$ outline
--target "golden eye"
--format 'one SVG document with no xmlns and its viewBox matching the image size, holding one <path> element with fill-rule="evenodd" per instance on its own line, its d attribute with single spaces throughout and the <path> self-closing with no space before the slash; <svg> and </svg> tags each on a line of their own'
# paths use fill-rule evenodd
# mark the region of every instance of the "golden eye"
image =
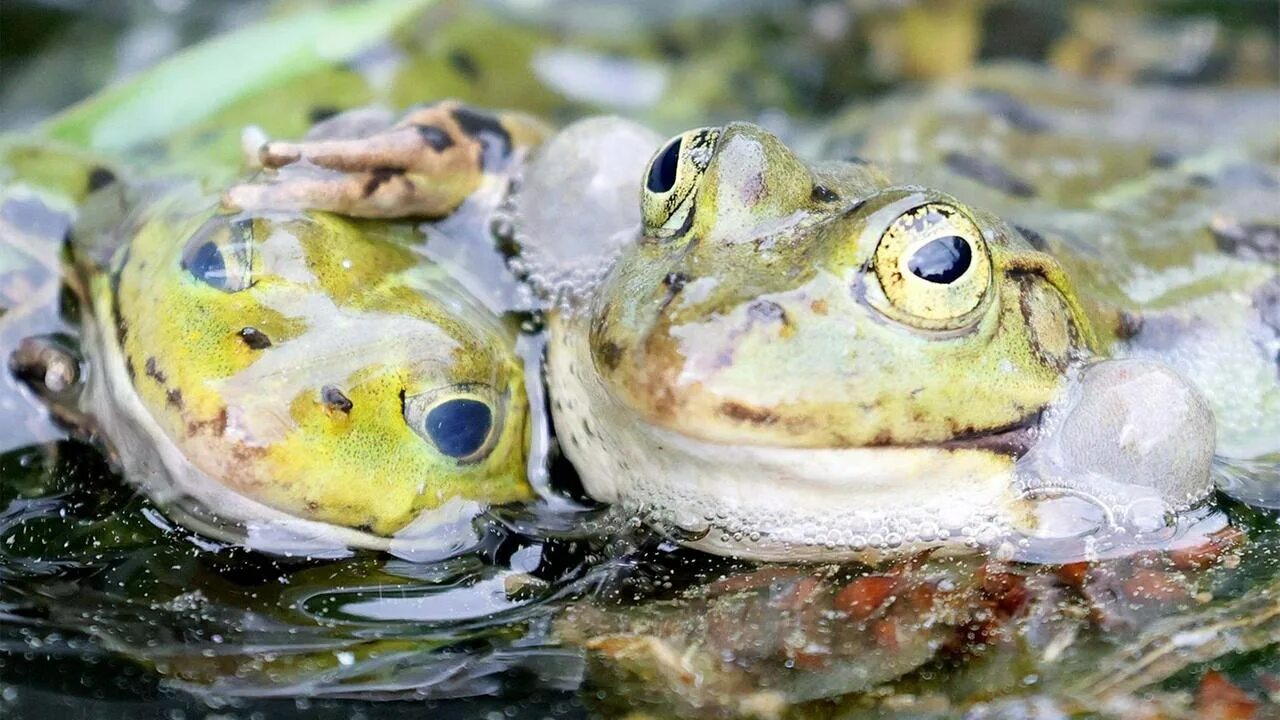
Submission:
<svg viewBox="0 0 1280 720">
<path fill-rule="evenodd" d="M 874 268 L 879 284 L 894 312 L 895 319 L 927 329 L 956 329 L 969 323 L 988 295 L 991 279 L 991 268 L 988 250 L 978 226 L 957 207 L 944 203 L 928 203 L 899 215 L 882 235 L 875 252 Z"/>
<path fill-rule="evenodd" d="M 696 188 L 711 159 L 720 132 L 720 128 L 703 128 L 686 132 L 671 139 L 658 152 L 650 162 L 646 172 L 641 201 L 641 211 L 645 229 L 651 236 L 668 237 L 678 234 L 685 228 L 691 214 Z"/>
<path fill-rule="evenodd" d="M 188 241 L 183 253 L 181 263 L 183 268 L 199 281 L 224 292 L 232 293 L 244 290 L 253 285 L 252 266 L 255 246 L 253 219 L 245 217 L 215 216 L 203 224 Z"/>
<path fill-rule="evenodd" d="M 441 453 L 462 463 L 475 463 L 486 457 L 496 444 L 501 424 L 501 414 L 487 385 L 459 384 L 404 398 L 403 414 L 406 422 L 418 434 L 429 442 Z"/>
</svg>

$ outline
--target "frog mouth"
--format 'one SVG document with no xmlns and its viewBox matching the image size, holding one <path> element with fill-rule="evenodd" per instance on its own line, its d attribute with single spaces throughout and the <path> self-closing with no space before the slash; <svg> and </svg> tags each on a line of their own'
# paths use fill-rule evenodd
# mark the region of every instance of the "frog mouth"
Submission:
<svg viewBox="0 0 1280 720">
<path fill-rule="evenodd" d="M 1005 427 L 966 434 L 932 445 L 940 449 L 964 449 L 977 450 L 1018 457 L 1025 455 L 1034 445 L 1043 416 L 1043 410 L 1033 413 L 1016 422 Z"/>
<path fill-rule="evenodd" d="M 723 403 L 721 407 L 735 407 L 740 409 L 732 412 L 722 412 L 722 416 L 735 422 L 717 427 L 697 426 L 663 417 L 655 417 L 632 408 L 636 422 L 644 423 L 662 431 L 679 434 L 701 443 L 726 446 L 742 446 L 749 445 L 797 450 L 927 450 L 950 451 L 964 450 L 984 452 L 1018 458 L 1026 454 L 1036 442 L 1044 415 L 1043 409 L 1032 412 L 1006 425 L 961 433 L 946 439 L 915 442 L 889 440 L 864 443 L 795 444 L 782 441 L 771 441 L 752 432 L 757 426 L 778 424 L 775 416 L 763 410 L 748 412 L 743 404 Z"/>
</svg>

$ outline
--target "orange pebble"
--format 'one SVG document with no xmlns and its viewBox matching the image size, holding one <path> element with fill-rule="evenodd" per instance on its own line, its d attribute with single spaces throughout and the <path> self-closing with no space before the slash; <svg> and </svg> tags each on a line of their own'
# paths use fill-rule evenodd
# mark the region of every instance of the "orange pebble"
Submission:
<svg viewBox="0 0 1280 720">
<path fill-rule="evenodd" d="M 1195 706 L 1204 720 L 1253 720 L 1258 717 L 1259 703 L 1220 673 L 1215 671 L 1209 671 L 1204 676 L 1196 692 Z"/>
<path fill-rule="evenodd" d="M 1172 550 L 1168 554 L 1170 561 L 1174 567 L 1181 569 L 1198 570 L 1206 568 L 1220 560 L 1226 553 L 1242 544 L 1244 539 L 1244 533 L 1237 528 L 1228 526 L 1210 536 L 1207 542 L 1197 546 Z"/>
<path fill-rule="evenodd" d="M 876 645 L 887 650 L 896 651 L 899 649 L 899 637 L 898 633 L 899 629 L 897 621 L 892 618 L 882 618 L 874 622 L 870 627 L 870 634 L 874 638 Z"/>
<path fill-rule="evenodd" d="M 833 601 L 834 607 L 852 619 L 865 620 L 888 601 L 893 594 L 898 582 L 896 578 L 884 576 L 864 576 L 854 580 L 839 591 Z"/>
<path fill-rule="evenodd" d="M 1058 568 L 1057 575 L 1067 586 L 1079 589 L 1083 588 L 1090 567 L 1090 563 L 1081 561 L 1062 565 Z"/>
<path fill-rule="evenodd" d="M 1143 568 L 1135 569 L 1131 577 L 1124 583 L 1123 588 L 1125 595 L 1136 601 L 1169 602 L 1184 600 L 1189 596 L 1188 589 L 1178 576 L 1157 570 Z"/>
<path fill-rule="evenodd" d="M 992 572 L 985 575 L 983 582 L 983 592 L 994 601 L 996 608 L 1006 615 L 1013 615 L 1025 605 L 1030 597 L 1026 587 L 1025 578 L 1011 573 Z"/>
</svg>

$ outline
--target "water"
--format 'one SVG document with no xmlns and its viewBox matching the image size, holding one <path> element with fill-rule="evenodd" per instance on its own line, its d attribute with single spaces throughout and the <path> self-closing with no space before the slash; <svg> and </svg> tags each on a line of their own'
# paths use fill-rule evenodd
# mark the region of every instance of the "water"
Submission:
<svg viewBox="0 0 1280 720">
<path fill-rule="evenodd" d="M 625 713 L 775 717 L 1130 717 L 1140 708 L 1191 718 L 1227 701 L 1266 717 L 1280 695 L 1280 534 L 1264 467 L 1218 463 L 1235 501 L 1220 494 L 1138 537 L 1095 537 L 1066 522 L 1061 534 L 982 554 L 913 558 L 875 566 L 738 562 L 679 548 L 698 528 L 647 530 L 631 517 L 591 505 L 574 487 L 573 474 L 540 433 L 533 479 L 542 499 L 528 510 L 498 509 L 478 520 L 465 550 L 445 560 L 416 563 L 366 552 L 331 560 L 269 556 L 191 533 L 116 476 L 98 448 L 73 440 L 8 372 L 0 377 L 0 717 L 206 718 L 583 717 Z M 1185 84 L 1275 85 L 1275 4 L 1244 3 L 1217 10 L 1189 2 L 1111 15 L 1100 5 L 1068 10 L 1034 2 L 921 4 L 946 17 L 924 44 L 912 34 L 911 3 L 694 4 L 686 13 L 638 11 L 629 3 L 486 4 L 434 16 L 412 32 L 420 57 L 399 50 L 369 53 L 319 98 L 309 98 L 298 119 L 327 105 L 377 99 L 396 107 L 420 99 L 420 87 L 397 82 L 394 70 L 420 61 L 442 95 L 518 107 L 562 122 L 599 112 L 620 112 L 666 132 L 732 118 L 759 121 L 803 149 L 810 129 L 852 97 L 868 98 L 962 70 L 976 60 L 1023 58 L 1097 76 Z M 130 3 L 107 23 L 94 3 L 13 3 L 0 6 L 0 126 L 22 128 L 109 82 L 137 72 L 181 46 L 272 12 L 265 3 Z M 29 198 L 4 197 L 0 221 L 0 348 L 7 355 L 23 337 L 56 332 L 74 342 L 75 311 L 58 287 L 66 215 Z M 197 128 L 147 150 L 234 158 L 237 133 Z M 644 92 L 619 97 L 613 77 L 631 77 Z M 64 69 L 87 54 L 100 59 L 88 73 Z M 530 331 L 523 354 L 536 357 L 541 341 Z"/>
</svg>

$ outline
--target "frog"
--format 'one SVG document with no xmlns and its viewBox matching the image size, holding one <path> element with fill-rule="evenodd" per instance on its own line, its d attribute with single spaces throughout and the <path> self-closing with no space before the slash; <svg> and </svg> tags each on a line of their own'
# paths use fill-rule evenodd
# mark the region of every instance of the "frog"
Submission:
<svg viewBox="0 0 1280 720">
<path fill-rule="evenodd" d="M 925 102 L 920 129 L 893 122 L 891 101 L 870 130 L 857 124 L 858 108 L 829 128 L 824 160 L 808 161 L 765 127 L 737 122 L 686 131 L 666 140 L 634 122 L 591 117 L 552 133 L 521 133 L 524 126 L 448 100 L 415 108 L 399 120 L 338 139 L 266 142 L 258 151 L 266 175 L 227 192 L 231 207 L 301 206 L 369 217 L 417 217 L 428 225 L 469 221 L 474 242 L 517 247 L 510 266 L 542 302 L 547 327 L 546 384 L 558 440 L 589 496 L 672 532 L 685 546 L 755 560 L 883 557 L 933 547 L 1023 547 L 1041 537 L 1095 544 L 1097 527 L 1126 526 L 1137 535 L 1160 531 L 1172 517 L 1203 504 L 1212 492 L 1216 448 L 1270 464 L 1268 409 L 1276 403 L 1271 259 L 1238 252 L 1228 271 L 1178 300 L 1201 307 L 1195 323 L 1125 297 L 1106 282 L 1142 267 L 1102 267 L 1095 254 L 1050 240 L 1011 218 L 1081 217 L 1067 194 L 1089 192 L 1078 175 L 1043 173 L 1044 194 L 1033 198 L 1018 184 L 997 187 L 999 198 L 975 190 L 972 178 L 912 166 L 891 152 L 833 161 L 834 150 L 856 138 L 873 151 L 880 136 L 935 152 L 928 134 L 940 110 Z M 1114 230 L 1152 219 L 1125 211 L 1138 206 L 1153 215 L 1197 182 L 1189 172 L 1146 184 L 1152 152 L 1133 139 L 1134 118 L 1177 99 L 1144 96 L 1135 110 L 1094 109 L 1116 138 L 1093 158 L 1104 169 L 1144 158 L 1124 189 L 1149 204 L 1091 204 L 1090 217 Z M 1018 149 L 1030 164 L 1068 141 L 1018 127 L 1036 121 L 1013 92 L 1039 99 L 1057 80 L 1032 73 L 1002 87 L 998 70 L 979 91 L 989 99 L 966 131 L 1032 135 Z M 459 194 L 439 203 L 428 189 L 470 185 L 446 157 L 471 143 L 469 177 L 488 171 L 489 148 L 531 143 L 526 161 L 510 168 L 504 197 L 480 203 Z M 1241 371 L 1259 382 L 1258 402 L 1235 403 L 1220 391 Z M 1228 299 L 1234 315 L 1216 341 L 1192 331 Z M 1245 116 L 1256 138 L 1267 96 L 1255 94 Z M 1235 344 L 1214 363 L 1186 359 L 1228 340 Z M 1264 166 L 1242 181 L 1261 193 L 1272 170 Z M 1225 141 L 1198 161 L 1215 163 L 1234 151 Z M 1206 245 L 1202 226 L 1193 245 L 1179 246 L 1186 257 Z M 1228 298 L 1215 292 L 1239 283 L 1244 289 Z M 1045 197 L 1063 201 L 1056 217 Z"/>
<path fill-rule="evenodd" d="M 475 297 L 445 267 L 422 256 L 412 227 L 313 212 L 234 213 L 220 207 L 220 188 L 188 178 L 150 177 L 92 163 L 83 167 L 87 193 L 69 235 L 67 281 L 80 314 L 78 349 L 45 336 L 26 339 L 9 361 L 79 435 L 102 443 L 120 474 L 147 494 L 170 519 L 209 538 L 276 554 L 334 557 L 369 549 L 421 560 L 453 553 L 475 541 L 471 521 L 490 507 L 524 502 L 534 497 L 525 472 L 530 416 L 514 328 Z"/>
</svg>

